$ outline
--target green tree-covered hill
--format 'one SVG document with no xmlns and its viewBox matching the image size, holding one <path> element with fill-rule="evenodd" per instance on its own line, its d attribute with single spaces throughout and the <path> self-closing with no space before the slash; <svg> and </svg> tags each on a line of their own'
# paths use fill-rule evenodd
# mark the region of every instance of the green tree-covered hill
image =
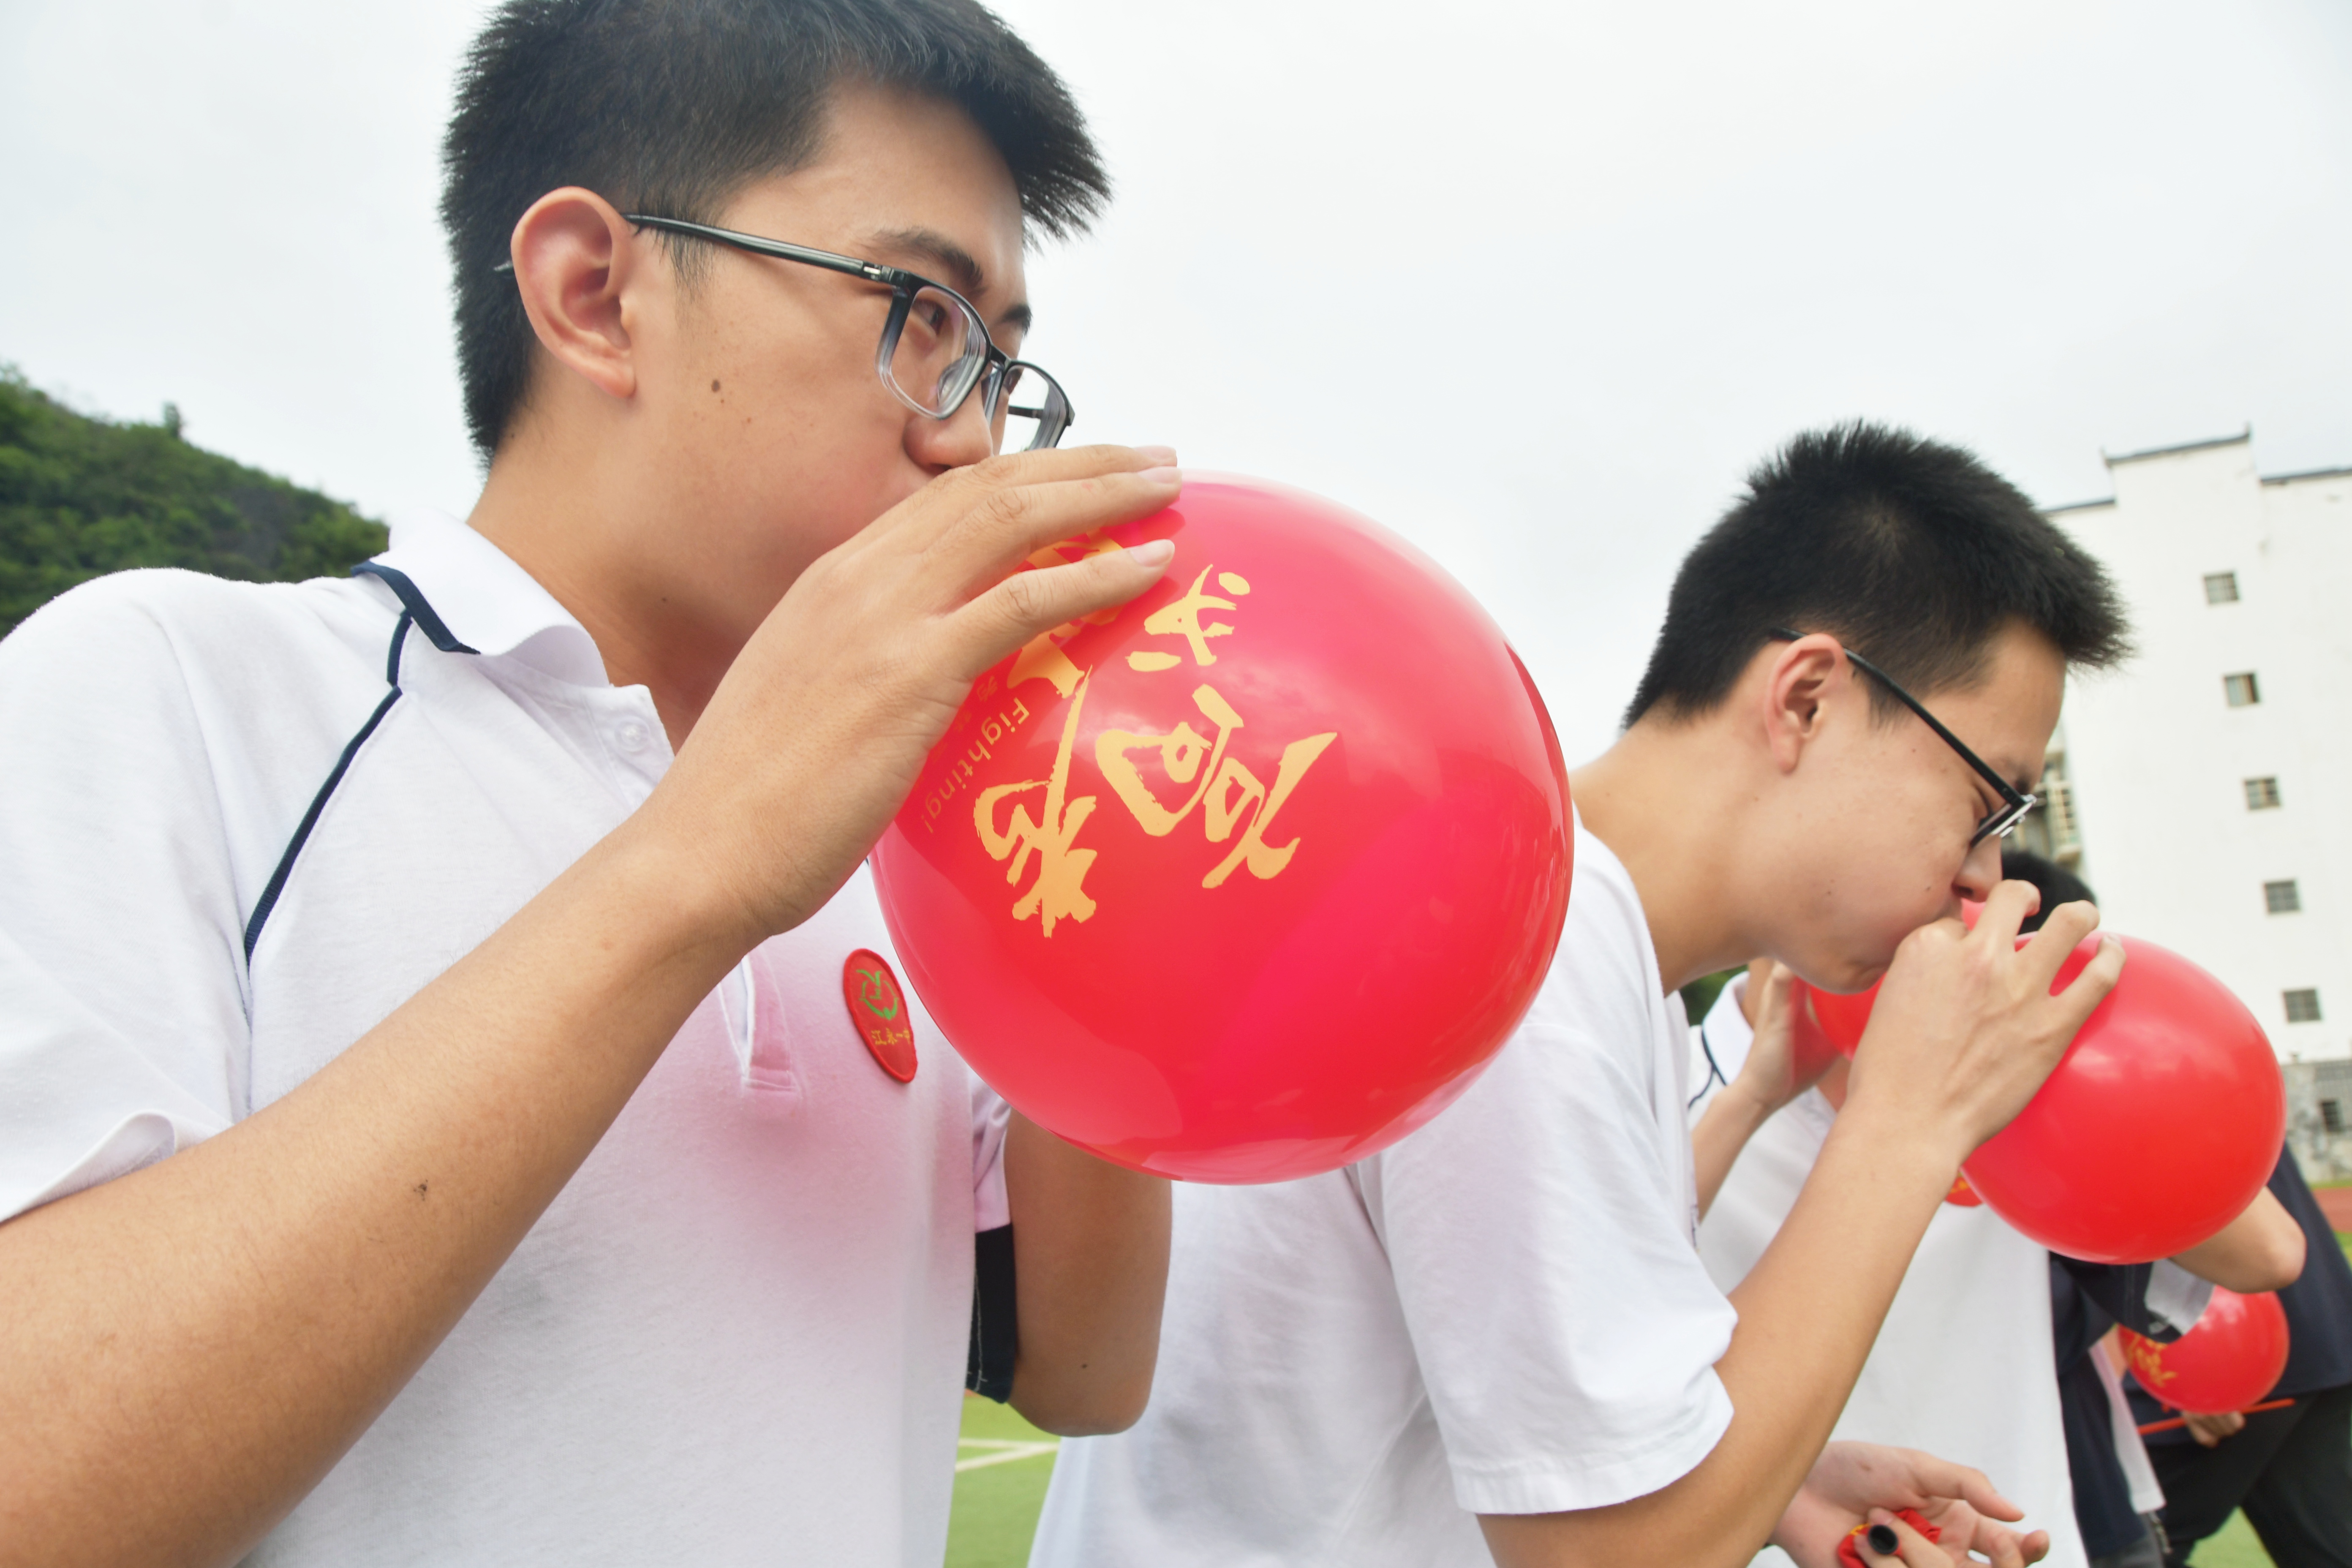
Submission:
<svg viewBox="0 0 2352 1568">
<path fill-rule="evenodd" d="M 171 409 L 163 425 L 118 424 L 77 414 L 30 386 L 14 368 L 0 364 L 0 637 L 55 595 L 98 575 L 134 567 L 176 566 L 247 581 L 290 581 L 341 572 L 385 548 L 386 531 L 343 504 L 183 441 Z"/>
</svg>

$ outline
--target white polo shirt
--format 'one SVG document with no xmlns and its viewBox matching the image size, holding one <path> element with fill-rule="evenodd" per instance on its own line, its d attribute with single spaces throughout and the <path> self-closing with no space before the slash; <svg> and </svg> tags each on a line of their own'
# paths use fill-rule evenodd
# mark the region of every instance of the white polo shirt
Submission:
<svg viewBox="0 0 2352 1568">
<path fill-rule="evenodd" d="M 2087 1559 L 2074 1516 L 2063 1416 L 2056 1385 L 2048 1251 L 2013 1229 L 1990 1207 L 1944 1204 L 1930 1221 L 1835 1430 L 1834 1437 L 1918 1448 L 1985 1471 L 1996 1487 L 2027 1512 L 2020 1530 L 2048 1530 L 2051 1568 L 2084 1568 Z M 1700 1227 L 1700 1250 L 1714 1279 L 1726 1290 L 1736 1288 L 1760 1258 L 1793 1207 L 1837 1114 L 1818 1089 L 1809 1090 L 1766 1121 L 1743 1150 Z M 1725 1078 L 1736 1079 L 1754 1037 L 1738 1003 L 1745 975 L 1726 986 L 1702 1025 L 1705 1043 Z M 2170 1263 L 2160 1263 L 2145 1294 L 2150 1309 L 2176 1323 L 2194 1322 L 2211 1288 Z M 1718 1084 L 1690 1109 L 1693 1125 Z M 1706 1071 L 1694 1040 L 1694 1074 Z M 1758 1562 L 1786 1564 L 1775 1549 Z"/>
<path fill-rule="evenodd" d="M 1635 889 L 1618 858 L 1579 827 L 1570 910 L 1551 972 L 1530 1013 L 1490 1067 L 1451 1109 L 1386 1151 L 1329 1175 L 1262 1187 L 1177 1186 L 1172 1259 L 1158 1375 L 1148 1413 L 1128 1434 L 1064 1443 L 1033 1551 L 1032 1568 L 1492 1567 L 1475 1514 L 1539 1512 L 1610 1504 L 1657 1489 L 1694 1468 L 1729 1426 L 1732 1407 L 1713 1367 L 1727 1348 L 1736 1316 L 1695 1253 L 1692 1158 L 1683 1120 L 1686 1026 L 1678 996 L 1665 995 Z"/>
<path fill-rule="evenodd" d="M 179 572 L 124 573 L 64 595 L 0 644 L 0 1220 L 170 1155 L 284 1096 L 483 939 L 648 796 L 671 756 L 647 691 L 611 687 L 589 636 L 520 567 L 461 523 L 425 518 L 399 528 L 388 555 L 470 653 L 443 651 L 412 626 L 398 662 L 400 689 L 325 803 L 247 959 L 245 932 L 275 868 L 338 756 L 387 697 L 386 658 L 403 606 L 376 579 L 240 585 Z M 254 1563 L 939 1563 L 943 1552 L 971 1310 L 974 1230 L 1003 1224 L 1002 1104 L 974 1079 L 909 994 L 919 1068 L 908 1083 L 887 1075 L 851 1023 L 844 961 L 862 948 L 897 963 L 864 870 L 811 921 L 759 948 L 690 1017 L 603 1141 L 440 1348 L 345 1458 L 252 1555 Z"/>
</svg>

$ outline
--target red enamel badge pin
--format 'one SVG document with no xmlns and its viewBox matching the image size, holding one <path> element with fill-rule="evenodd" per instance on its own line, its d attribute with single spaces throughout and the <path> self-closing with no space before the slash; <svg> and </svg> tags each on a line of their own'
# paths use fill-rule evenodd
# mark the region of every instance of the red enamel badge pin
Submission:
<svg viewBox="0 0 2352 1568">
<path fill-rule="evenodd" d="M 845 962 L 842 987 L 851 1020 L 877 1064 L 892 1078 L 903 1083 L 913 1079 L 919 1067 L 908 1004 L 893 971 L 880 955 L 863 949 L 853 952 Z"/>
</svg>

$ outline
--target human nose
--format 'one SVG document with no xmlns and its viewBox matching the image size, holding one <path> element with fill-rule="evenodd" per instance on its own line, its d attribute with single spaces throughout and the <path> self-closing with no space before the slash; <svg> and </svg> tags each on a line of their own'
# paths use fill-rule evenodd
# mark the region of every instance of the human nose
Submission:
<svg viewBox="0 0 2352 1568">
<path fill-rule="evenodd" d="M 907 425 L 906 449 L 916 462 L 935 473 L 974 464 L 994 454 L 993 435 L 982 407 L 983 399 L 977 389 L 945 420 L 911 413 Z"/>
<path fill-rule="evenodd" d="M 1982 903 L 2002 879 L 2000 854 L 2002 839 L 1999 835 L 1989 835 L 1969 847 L 1955 885 L 1969 900 Z"/>
</svg>

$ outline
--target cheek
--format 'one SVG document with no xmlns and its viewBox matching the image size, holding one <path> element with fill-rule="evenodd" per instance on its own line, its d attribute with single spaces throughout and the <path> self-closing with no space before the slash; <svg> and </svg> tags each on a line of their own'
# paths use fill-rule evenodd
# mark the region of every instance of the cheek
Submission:
<svg viewBox="0 0 2352 1568">
<path fill-rule="evenodd" d="M 1965 836 L 1954 837 L 1948 803 L 1898 774 L 1883 774 L 1847 789 L 1815 825 L 1833 891 L 1829 900 L 1839 960 L 1858 969 L 1874 969 L 1889 961 L 1896 944 L 1913 929 L 1951 912 L 1951 887 L 1965 857 Z"/>
</svg>

